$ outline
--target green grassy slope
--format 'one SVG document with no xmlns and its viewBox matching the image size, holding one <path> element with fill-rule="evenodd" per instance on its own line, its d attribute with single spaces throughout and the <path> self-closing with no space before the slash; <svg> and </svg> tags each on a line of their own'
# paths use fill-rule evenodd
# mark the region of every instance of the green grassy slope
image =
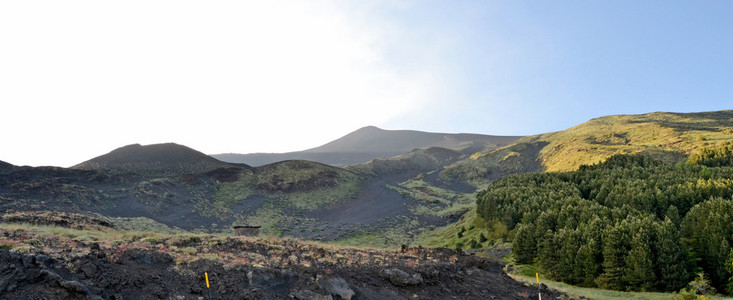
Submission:
<svg viewBox="0 0 733 300">
<path fill-rule="evenodd" d="M 540 160 L 547 171 L 565 171 L 574 170 L 584 164 L 588 165 L 602 161 L 614 154 L 624 154 L 646 152 L 663 154 L 668 153 L 683 153 L 688 156 L 694 149 L 724 141 L 733 140 L 733 110 L 682 114 L 680 113 L 663 113 L 659 112 L 640 115 L 622 115 L 601 117 L 563 131 L 540 135 L 535 138 L 549 143 L 540 152 Z"/>
<path fill-rule="evenodd" d="M 409 174 L 413 175 L 438 169 L 464 157 L 464 155 L 457 151 L 449 149 L 436 147 L 422 149 L 416 149 L 407 153 L 390 158 L 379 158 L 366 163 L 355 165 L 346 166 L 346 169 L 372 176 L 385 176 L 405 174 Z"/>
<path fill-rule="evenodd" d="M 229 182 L 217 182 L 212 195 L 213 205 L 226 214 L 233 214 L 237 222 L 261 225 L 265 234 L 280 235 L 285 224 L 299 224 L 304 222 L 308 223 L 307 218 L 303 218 L 297 211 L 310 211 L 339 202 L 343 200 L 353 198 L 359 191 L 363 182 L 363 178 L 353 172 L 347 170 L 309 161 L 287 161 L 259 167 L 251 170 L 244 169 L 240 172 L 237 180 Z M 237 207 L 243 205 L 252 199 L 257 198 L 270 199 L 259 206 L 254 206 L 252 211 L 233 211 Z"/>
<path fill-rule="evenodd" d="M 615 154 L 624 154 L 645 153 L 660 159 L 669 161 L 680 159 L 688 155 L 695 149 L 726 141 L 733 140 L 733 110 L 693 113 L 671 113 L 659 112 L 637 115 L 616 115 L 597 118 L 565 130 L 525 137 L 511 145 L 494 150 L 487 150 L 479 152 L 446 168 L 441 175 L 445 180 L 459 180 L 479 186 L 497 178 L 516 173 L 540 171 L 554 172 L 575 170 L 581 165 L 588 165 L 600 162 Z"/>
</svg>

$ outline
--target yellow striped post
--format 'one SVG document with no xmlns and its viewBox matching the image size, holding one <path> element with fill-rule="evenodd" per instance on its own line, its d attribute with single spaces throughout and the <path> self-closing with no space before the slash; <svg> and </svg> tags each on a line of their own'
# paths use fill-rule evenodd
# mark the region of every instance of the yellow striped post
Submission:
<svg viewBox="0 0 733 300">
<path fill-rule="evenodd" d="M 209 283 L 208 272 L 205 272 L 205 276 L 207 291 L 209 299 L 210 300 L 211 300 L 211 296 L 210 287 Z"/>
<path fill-rule="evenodd" d="M 538 286 L 538 299 L 541 300 L 541 286 L 539 280 L 538 272 L 536 272 L 536 278 Z"/>
</svg>

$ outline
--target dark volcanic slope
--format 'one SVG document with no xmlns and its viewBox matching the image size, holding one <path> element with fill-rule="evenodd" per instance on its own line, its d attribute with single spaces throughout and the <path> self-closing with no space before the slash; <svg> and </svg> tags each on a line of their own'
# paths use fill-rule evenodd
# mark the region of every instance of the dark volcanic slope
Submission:
<svg viewBox="0 0 733 300">
<path fill-rule="evenodd" d="M 458 134 L 432 133 L 408 130 L 385 130 L 372 126 L 362 128 L 334 141 L 318 147 L 302 151 L 285 153 L 224 154 L 218 154 L 213 156 L 224 161 L 236 163 L 245 163 L 249 165 L 257 166 L 279 161 L 297 159 L 314 161 L 337 166 L 364 163 L 376 158 L 391 157 L 412 151 L 419 148 L 438 147 L 456 150 L 466 153 L 470 153 L 482 150 L 488 147 L 500 147 L 512 143 L 521 137 L 507 136 L 495 136 L 475 134 Z"/>
<path fill-rule="evenodd" d="M 107 154 L 92 159 L 76 165 L 70 168 L 76 169 L 99 170 L 144 171 L 159 171 L 171 173 L 197 173 L 204 172 L 219 168 L 231 167 L 234 165 L 220 161 L 212 157 L 187 147 L 173 143 L 166 143 L 164 144 L 156 144 L 143 146 L 139 144 L 128 145 L 114 150 Z"/>
<path fill-rule="evenodd" d="M 9 170 L 13 168 L 13 165 L 3 161 L 0 161 L 0 172 L 4 172 Z"/>
</svg>

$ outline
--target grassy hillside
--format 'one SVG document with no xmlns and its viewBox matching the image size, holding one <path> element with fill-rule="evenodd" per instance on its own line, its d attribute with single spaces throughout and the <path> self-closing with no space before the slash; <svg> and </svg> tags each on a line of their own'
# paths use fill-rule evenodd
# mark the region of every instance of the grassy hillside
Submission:
<svg viewBox="0 0 733 300">
<path fill-rule="evenodd" d="M 539 158 L 546 171 L 565 171 L 574 170 L 584 164 L 588 165 L 602 161 L 614 154 L 628 154 L 646 152 L 663 156 L 681 153 L 688 155 L 695 149 L 722 142 L 733 140 L 733 110 L 723 111 L 681 114 L 682 113 L 665 113 L 659 112 L 640 115 L 622 115 L 601 117 L 563 131 L 527 138 L 528 142 L 534 139 L 549 142 L 540 153 Z"/>
<path fill-rule="evenodd" d="M 242 170 L 236 180 L 229 182 L 217 182 L 212 196 L 213 206 L 218 208 L 225 215 L 231 215 L 236 218 L 236 222 L 263 226 L 263 231 L 267 234 L 278 236 L 282 234 L 283 230 L 292 230 L 299 231 L 305 227 L 317 226 L 316 221 L 304 215 L 318 208 L 327 207 L 343 200 L 354 198 L 362 187 L 363 179 L 356 174 L 350 171 L 313 162 L 305 161 L 286 161 L 249 170 Z"/>
<path fill-rule="evenodd" d="M 392 175 L 414 176 L 420 173 L 427 172 L 438 169 L 466 156 L 457 151 L 449 149 L 436 147 L 423 149 L 418 149 L 390 158 L 379 158 L 363 164 L 346 166 L 347 169 L 372 176 L 394 176 Z"/>
<path fill-rule="evenodd" d="M 563 131 L 542 134 L 521 138 L 514 144 L 494 150 L 481 151 L 446 168 L 441 175 L 445 180 L 461 180 L 478 186 L 509 174 L 540 171 L 554 172 L 576 170 L 579 166 L 598 163 L 615 154 L 625 154 L 644 153 L 666 161 L 678 160 L 688 155 L 695 149 L 733 140 L 733 110 L 693 113 L 669 113 L 659 112 L 637 115 L 616 115 L 597 118 Z"/>
</svg>

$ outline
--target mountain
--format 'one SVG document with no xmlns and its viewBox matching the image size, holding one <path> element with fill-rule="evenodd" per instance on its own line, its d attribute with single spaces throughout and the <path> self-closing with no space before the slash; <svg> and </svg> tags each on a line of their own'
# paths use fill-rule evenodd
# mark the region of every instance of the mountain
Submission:
<svg viewBox="0 0 733 300">
<path fill-rule="evenodd" d="M 364 163 L 377 158 L 388 158 L 409 152 L 415 149 L 434 147 L 439 147 L 467 153 L 471 153 L 489 148 L 495 148 L 510 144 L 520 138 L 516 136 L 495 136 L 475 134 L 457 134 L 435 133 L 407 130 L 384 130 L 373 126 L 369 126 L 357 130 L 345 136 L 321 146 L 303 151 L 284 153 L 218 154 L 212 156 L 223 161 L 235 163 L 243 163 L 254 166 L 258 166 L 284 160 L 310 160 L 336 166 L 350 165 Z"/>
<path fill-rule="evenodd" d="M 256 167 L 223 162 L 181 145 L 171 144 L 126 146 L 68 169 L 19 167 L 0 163 L 0 210 L 42 210 L 97 213 L 116 218 L 144 217 L 159 223 L 188 230 L 221 230 L 236 222 L 261 225 L 263 234 L 342 242 L 359 245 L 397 245 L 410 242 L 417 236 L 433 228 L 454 222 L 475 206 L 477 189 L 500 177 L 517 173 L 570 170 L 584 164 L 592 164 L 618 153 L 641 153 L 672 162 L 680 160 L 694 150 L 733 139 L 733 110 L 693 114 L 658 113 L 601 117 L 563 131 L 520 138 L 505 137 L 501 140 L 479 135 L 449 135 L 409 131 L 391 131 L 367 127 L 316 149 L 325 153 L 366 153 L 372 155 L 380 149 L 411 149 L 397 155 L 342 167 L 312 161 L 288 160 Z M 422 147 L 431 142 L 444 147 Z"/>
<path fill-rule="evenodd" d="M 233 167 L 232 164 L 220 161 L 212 157 L 187 147 L 173 143 L 167 143 L 163 144 L 156 144 L 143 146 L 139 144 L 133 144 L 116 149 L 107 154 L 99 156 L 71 167 L 72 169 L 91 170 L 111 170 L 141 172 L 160 172 L 179 173 L 183 174 L 188 173 L 197 173 L 204 172 L 219 168 Z"/>
<path fill-rule="evenodd" d="M 4 172 L 13 168 L 13 165 L 9 163 L 2 161 L 0 161 L 0 172 Z"/>
<path fill-rule="evenodd" d="M 129 228 L 175 227 L 187 230 L 223 230 L 236 223 L 261 225 L 263 234 L 331 241 L 358 238 L 374 245 L 392 245 L 406 242 L 422 226 L 443 226 L 468 208 L 472 198 L 436 187 L 428 187 L 428 180 L 412 180 L 403 186 L 402 182 L 422 173 L 431 172 L 466 156 L 458 151 L 435 147 L 415 150 L 389 159 L 379 159 L 351 168 L 342 168 L 311 161 L 289 160 L 256 167 L 221 162 L 192 149 L 177 144 L 160 144 L 147 146 L 133 145 L 123 147 L 70 168 L 30 167 L 11 167 L 0 174 L 0 210 L 27 211 L 41 210 L 99 214 L 137 224 Z M 149 221 L 134 221 L 142 217 Z M 388 231 L 390 236 L 381 236 Z"/>
<path fill-rule="evenodd" d="M 615 115 L 596 118 L 566 130 L 524 137 L 505 147 L 479 152 L 446 168 L 441 175 L 445 180 L 473 181 L 476 186 L 509 174 L 542 171 L 552 172 L 576 170 L 580 165 L 589 165 L 601 162 L 615 154 L 626 154 L 643 153 L 665 161 L 679 161 L 696 149 L 733 139 L 733 110 L 693 113 L 681 113 L 659 112 L 635 115 Z"/>
<path fill-rule="evenodd" d="M 672 165 L 683 161 L 691 155 L 710 154 L 710 149 L 727 145 L 733 141 L 733 110 L 689 113 L 658 112 L 634 115 L 615 115 L 596 118 L 565 130 L 525 137 L 510 145 L 497 149 L 479 152 L 443 168 L 440 172 L 439 181 L 465 183 L 478 187 L 484 188 L 495 180 L 514 174 L 538 172 L 549 172 L 553 173 L 579 170 L 581 166 L 598 164 L 617 154 L 637 154 Z M 457 240 L 458 232 L 473 226 L 479 227 L 494 226 L 493 232 L 506 232 L 507 228 L 493 224 L 486 225 L 488 221 L 476 217 L 477 213 L 474 207 L 455 224 L 443 227 L 423 236 L 419 242 L 429 246 L 455 247 L 457 242 L 465 242 L 471 239 L 479 240 L 479 230 L 470 230 L 459 234 L 464 237 Z M 517 185 L 517 190 L 525 190 L 525 186 Z M 674 197 L 688 197 L 683 194 Z M 623 187 L 627 185 L 613 185 Z"/>
</svg>

